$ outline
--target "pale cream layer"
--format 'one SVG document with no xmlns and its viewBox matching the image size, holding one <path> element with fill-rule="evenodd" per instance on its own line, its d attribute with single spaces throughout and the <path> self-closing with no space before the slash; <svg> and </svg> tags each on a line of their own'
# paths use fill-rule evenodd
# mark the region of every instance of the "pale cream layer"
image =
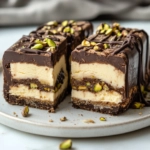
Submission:
<svg viewBox="0 0 150 150">
<path fill-rule="evenodd" d="M 71 64 L 71 74 L 72 78 L 79 80 L 81 80 L 86 77 L 89 78 L 93 78 L 100 79 L 105 82 L 111 85 L 116 88 L 120 88 L 125 86 L 125 74 L 121 71 L 117 69 L 113 66 L 109 64 L 93 63 L 83 64 L 77 63 L 79 62 L 72 61 Z"/>
<path fill-rule="evenodd" d="M 99 92 L 95 93 L 94 93 L 87 91 L 82 91 L 72 90 L 72 95 L 70 95 L 74 98 L 76 98 L 80 100 L 90 101 L 93 102 L 91 101 L 96 102 L 107 102 L 114 103 L 118 104 L 118 103 L 122 102 L 123 97 L 122 96 L 122 95 L 115 91 L 107 91 L 103 90 Z"/>
<path fill-rule="evenodd" d="M 17 86 L 11 86 L 9 91 L 10 95 L 13 95 L 26 98 L 34 98 L 38 99 L 42 101 L 42 100 L 54 102 L 54 101 L 64 90 L 65 89 L 67 88 L 68 80 L 68 76 L 66 76 L 63 83 L 61 87 L 56 93 L 50 92 L 39 91 L 38 89 L 29 89 L 29 87 L 25 85 L 21 84 Z"/>
<path fill-rule="evenodd" d="M 61 69 L 63 69 L 65 76 L 68 76 L 66 69 L 66 68 L 65 55 L 61 56 L 60 60 L 55 64 L 54 68 L 52 68 L 45 66 L 40 66 L 33 64 L 26 63 L 22 63 L 16 62 L 18 63 L 12 63 L 10 64 L 11 74 L 13 79 L 28 79 L 26 78 L 33 79 L 37 79 L 43 84 L 47 84 L 51 86 L 54 86 L 57 79 L 57 77 Z"/>
</svg>

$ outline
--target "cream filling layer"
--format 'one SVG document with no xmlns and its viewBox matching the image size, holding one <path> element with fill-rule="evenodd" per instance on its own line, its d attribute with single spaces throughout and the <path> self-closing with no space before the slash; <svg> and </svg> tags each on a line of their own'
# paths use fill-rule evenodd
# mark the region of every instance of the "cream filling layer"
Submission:
<svg viewBox="0 0 150 150">
<path fill-rule="evenodd" d="M 24 63 L 16 62 L 18 63 L 12 63 L 10 64 L 10 68 L 11 74 L 13 79 L 28 79 L 26 78 L 33 79 L 38 79 L 42 84 L 46 84 L 52 86 L 54 86 L 57 79 L 57 77 L 61 69 L 63 69 L 65 76 L 68 76 L 68 74 L 66 70 L 66 66 L 65 57 L 66 56 L 62 55 L 59 61 L 55 64 L 54 68 L 52 68 L 45 66 L 39 66 L 34 64 Z"/>
<path fill-rule="evenodd" d="M 9 91 L 10 95 L 13 95 L 26 98 L 35 98 L 41 100 L 54 102 L 54 101 L 64 90 L 65 89 L 67 88 L 68 81 L 68 77 L 66 76 L 62 85 L 60 89 L 55 93 L 51 92 L 47 92 L 41 91 L 37 89 L 29 89 L 28 86 L 26 86 L 22 84 L 21 84 L 17 86 L 11 86 Z"/>
<path fill-rule="evenodd" d="M 81 80 L 86 77 L 87 78 L 95 78 L 100 79 L 105 82 L 111 85 L 116 88 L 121 88 L 125 86 L 125 74 L 121 71 L 117 69 L 113 66 L 109 64 L 92 63 L 85 64 L 81 64 L 77 62 L 73 61 L 71 63 L 71 74 L 72 78 L 79 80 Z"/>
<path fill-rule="evenodd" d="M 90 101 L 93 102 L 91 101 L 96 102 L 107 102 L 114 103 L 118 104 L 118 103 L 122 102 L 123 97 L 122 96 L 122 95 L 115 91 L 107 91 L 103 90 L 97 93 L 93 93 L 88 91 L 82 91 L 72 90 L 72 95 L 70 95 L 74 98 L 76 98 L 80 100 Z"/>
</svg>

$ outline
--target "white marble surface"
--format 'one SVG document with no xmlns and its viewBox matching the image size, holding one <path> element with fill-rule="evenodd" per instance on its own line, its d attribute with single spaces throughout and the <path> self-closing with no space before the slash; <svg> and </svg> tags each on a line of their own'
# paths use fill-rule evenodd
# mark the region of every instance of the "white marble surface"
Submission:
<svg viewBox="0 0 150 150">
<path fill-rule="evenodd" d="M 72 139 L 73 141 L 73 150 L 111 150 L 128 150 L 132 149 L 139 150 L 143 149 L 147 150 L 150 149 L 150 127 L 146 127 L 148 128 L 143 129 L 133 132 L 121 135 L 112 136 L 108 137 L 95 138 L 81 139 Z M 40 136 L 30 134 L 18 131 L 7 127 L 0 124 L 0 150 L 59 150 L 58 146 L 60 142 L 61 142 L 66 139 L 61 138 L 57 138 Z M 12 27 L 10 28 L 0 28 L 0 60 L 2 57 L 3 51 L 7 49 L 8 48 L 22 36 L 22 34 L 26 34 L 30 31 L 36 27 Z M 150 22 L 122 22 L 122 26 L 133 27 L 141 28 L 145 29 L 150 35 Z M 93 25 L 98 25 L 98 22 Z"/>
</svg>

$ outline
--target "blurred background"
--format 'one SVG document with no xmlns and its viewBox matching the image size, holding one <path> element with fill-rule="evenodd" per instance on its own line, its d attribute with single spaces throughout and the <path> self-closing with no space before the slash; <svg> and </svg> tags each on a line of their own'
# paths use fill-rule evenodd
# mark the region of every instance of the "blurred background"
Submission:
<svg viewBox="0 0 150 150">
<path fill-rule="evenodd" d="M 66 19 L 83 20 L 89 20 L 93 21 L 97 20 L 150 20 L 150 0 L 0 0 L 0 26 L 29 25 L 37 25 L 46 22 L 50 20 L 62 20 Z"/>
</svg>

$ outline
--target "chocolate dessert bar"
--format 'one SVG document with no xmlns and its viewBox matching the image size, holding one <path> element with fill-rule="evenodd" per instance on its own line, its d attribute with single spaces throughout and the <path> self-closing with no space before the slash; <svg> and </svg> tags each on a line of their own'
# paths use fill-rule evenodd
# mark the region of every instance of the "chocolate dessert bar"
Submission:
<svg viewBox="0 0 150 150">
<path fill-rule="evenodd" d="M 17 42 L 7 50 L 5 52 L 3 58 L 4 80 L 4 96 L 7 102 L 13 104 L 22 105 L 26 105 L 42 109 L 49 109 L 53 111 L 59 103 L 63 100 L 68 84 L 68 73 L 66 69 L 66 45 L 67 45 L 65 37 L 58 35 L 47 35 L 45 36 L 35 36 L 37 37 L 29 36 L 24 36 Z"/>
<path fill-rule="evenodd" d="M 147 85 L 148 83 L 148 36 L 145 31 L 136 29 L 123 28 L 117 23 L 115 23 L 111 26 L 107 24 L 102 24 L 99 26 L 96 34 L 89 37 L 82 41 L 82 44 L 77 47 L 71 54 L 72 59 L 71 64 L 71 75 L 72 93 L 71 97 L 72 101 L 74 107 L 89 110 L 115 115 L 116 115 L 127 110 L 132 101 L 136 100 L 141 97 L 136 96 L 141 90 L 139 89 L 141 85 Z"/>
</svg>

